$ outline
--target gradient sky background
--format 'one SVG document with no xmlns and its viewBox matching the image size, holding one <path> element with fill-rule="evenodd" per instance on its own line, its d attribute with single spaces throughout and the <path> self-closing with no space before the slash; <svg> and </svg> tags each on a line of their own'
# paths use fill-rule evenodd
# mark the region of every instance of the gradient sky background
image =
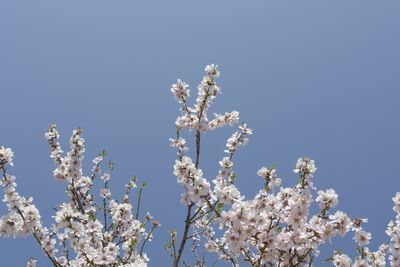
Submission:
<svg viewBox="0 0 400 267">
<path fill-rule="evenodd" d="M 285 185 L 293 185 L 297 178 L 291 171 L 298 157 L 307 155 L 315 159 L 318 167 L 315 184 L 319 189 L 334 188 L 340 196 L 339 207 L 352 216 L 369 217 L 369 223 L 365 228 L 373 233 L 372 250 L 388 240 L 384 232 L 388 221 L 394 217 L 391 198 L 400 188 L 399 162 L 400 138 L 400 1 L 343 0 L 339 1 L 235 1 L 231 0 L 173 1 L 21 1 L 1 0 L 0 5 L 0 94 L 2 121 L 0 132 L 0 145 L 13 148 L 15 166 L 9 171 L 16 175 L 20 193 L 33 196 L 47 225 L 51 222 L 52 208 L 64 199 L 64 186 L 56 182 L 52 176 L 54 165 L 50 157 L 44 133 L 51 122 L 57 123 L 65 151 L 73 127 L 83 126 L 87 149 L 85 170 L 90 171 L 92 158 L 104 147 L 116 166 L 111 187 L 119 193 L 129 177 L 135 174 L 148 182 L 142 209 L 150 211 L 163 225 L 147 249 L 151 266 L 170 266 L 169 256 L 162 248 L 167 242 L 169 229 L 175 227 L 181 232 L 185 209 L 179 201 L 182 190 L 171 173 L 176 150 L 169 148 L 168 138 L 174 135 L 178 106 L 169 90 L 172 83 L 181 78 L 190 84 L 194 97 L 205 65 L 211 63 L 219 64 L 222 74 L 219 81 L 223 93 L 216 100 L 211 112 L 240 111 L 242 120 L 255 130 L 248 145 L 240 151 L 235 159 L 239 187 L 246 196 L 252 197 L 263 184 L 255 174 L 261 166 L 275 163 Z M 50 266 L 32 239 L 28 238 L 0 240 L 1 266 L 24 266 L 29 256 L 37 256 L 40 266 Z M 206 177 L 214 179 L 226 140 L 235 129 L 227 128 L 205 135 L 201 163 Z M 354 256 L 355 246 L 350 237 L 323 246 L 321 259 L 330 255 L 334 249 L 340 248 Z M 2 203 L 0 213 L 4 215 L 6 208 Z"/>
</svg>

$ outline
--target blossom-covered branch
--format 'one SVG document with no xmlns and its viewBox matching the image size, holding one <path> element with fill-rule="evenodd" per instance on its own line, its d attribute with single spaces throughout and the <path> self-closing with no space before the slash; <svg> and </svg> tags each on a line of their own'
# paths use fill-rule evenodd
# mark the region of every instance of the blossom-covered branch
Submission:
<svg viewBox="0 0 400 267">
<path fill-rule="evenodd" d="M 107 171 L 102 171 L 101 164 L 106 154 L 104 150 L 93 161 L 94 165 L 90 176 L 84 176 L 82 168 L 85 149 L 84 140 L 81 135 L 82 129 L 78 128 L 73 131 L 70 141 L 70 150 L 65 156 L 58 141 L 59 135 L 55 125 L 51 125 L 46 135 L 56 167 L 54 174 L 56 179 L 66 184 L 66 190 L 69 200 L 58 205 L 54 218 L 55 223 L 49 228 L 43 226 L 39 211 L 33 203 L 33 199 L 20 196 L 16 189 L 15 177 L 7 173 L 7 167 L 12 165 L 13 152 L 9 148 L 0 147 L 0 169 L 4 172 L 0 183 L 4 188 L 4 200 L 7 204 L 10 213 L 0 218 L 0 234 L 4 237 L 32 234 L 54 266 L 59 267 L 105 266 L 116 267 L 132 267 L 147 266 L 148 259 L 144 251 L 145 242 L 152 240 L 153 231 L 161 225 L 148 214 L 140 222 L 138 215 L 134 218 L 129 200 L 129 194 L 136 185 L 136 178 L 130 180 L 126 187 L 126 193 L 121 201 L 112 198 L 108 185 L 113 167 L 113 163 L 109 162 Z M 98 205 L 92 187 L 94 180 L 99 175 L 104 185 L 98 195 L 102 205 Z M 36 259 L 30 259 L 26 266 L 35 267 Z M 150 232 L 145 230 L 150 226 Z"/>
</svg>

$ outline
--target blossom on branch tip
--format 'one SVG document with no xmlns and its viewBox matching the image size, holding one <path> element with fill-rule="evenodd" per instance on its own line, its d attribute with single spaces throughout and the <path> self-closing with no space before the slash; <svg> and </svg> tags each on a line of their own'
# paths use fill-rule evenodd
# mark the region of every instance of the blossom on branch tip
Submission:
<svg viewBox="0 0 400 267">
<path fill-rule="evenodd" d="M 315 161 L 307 157 L 302 157 L 304 158 L 299 158 L 296 164 L 296 166 L 294 170 L 292 170 L 296 173 L 304 174 L 306 175 L 310 175 L 314 174 L 317 169 L 315 166 Z"/>
<path fill-rule="evenodd" d="M 355 234 L 354 239 L 358 245 L 358 246 L 362 247 L 368 245 L 372 237 L 371 233 L 365 231 L 361 229 L 359 229 L 355 231 Z"/>
<path fill-rule="evenodd" d="M 333 208 L 338 204 L 338 196 L 335 191 L 336 190 L 330 189 L 329 189 L 325 191 L 322 190 L 318 191 L 318 195 L 316 199 L 317 204 L 318 203 L 321 210 L 325 210 Z"/>
<path fill-rule="evenodd" d="M 223 115 L 219 114 L 214 114 L 214 116 L 215 118 L 208 123 L 208 127 L 213 130 L 214 129 L 221 127 L 222 127 L 228 124 L 228 125 L 232 126 L 237 123 L 239 122 L 239 112 L 237 111 L 232 111 L 231 113 L 227 112 L 224 114 Z"/>
<path fill-rule="evenodd" d="M 36 267 L 37 261 L 36 259 L 32 258 L 27 262 L 27 267 Z"/>
<path fill-rule="evenodd" d="M 180 104 L 181 103 L 185 103 L 188 97 L 190 97 L 190 95 L 189 85 L 183 81 L 179 79 L 178 79 L 176 83 L 172 85 L 171 90 L 171 91 L 174 95 Z"/>
<path fill-rule="evenodd" d="M 0 148 L 0 168 L 5 168 L 3 167 L 9 165 L 13 166 L 13 162 L 12 160 L 14 155 L 13 151 L 9 148 L 4 148 L 6 147 L 2 146 Z"/>
</svg>

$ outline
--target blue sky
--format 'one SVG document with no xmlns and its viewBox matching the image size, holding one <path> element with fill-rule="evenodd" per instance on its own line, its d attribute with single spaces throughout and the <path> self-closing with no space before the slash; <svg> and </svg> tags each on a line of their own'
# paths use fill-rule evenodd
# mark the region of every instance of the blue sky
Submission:
<svg viewBox="0 0 400 267">
<path fill-rule="evenodd" d="M 296 182 L 292 170 L 298 157 L 307 155 L 315 159 L 318 167 L 315 184 L 320 189 L 333 187 L 339 195 L 339 207 L 350 215 L 370 218 L 366 228 L 373 233 L 372 250 L 387 240 L 384 231 L 389 220 L 394 217 L 391 198 L 400 188 L 399 169 L 400 101 L 400 1 L 338 1 L 312 0 L 296 1 L 179 1 L 0 1 L 0 97 L 3 121 L 0 132 L 0 144 L 13 148 L 15 167 L 10 171 L 17 176 L 20 193 L 33 196 L 47 224 L 51 222 L 52 208 L 64 199 L 64 187 L 52 178 L 53 163 L 49 157 L 44 133 L 51 122 L 57 123 L 65 149 L 72 129 L 78 126 L 83 127 L 87 146 L 86 170 L 90 169 L 91 159 L 104 148 L 115 163 L 112 189 L 119 191 L 132 174 L 148 181 L 143 209 L 149 210 L 163 225 L 148 248 L 151 266 L 164 266 L 169 257 L 162 249 L 168 238 L 168 231 L 175 226 L 180 231 L 185 209 L 179 202 L 181 190 L 172 174 L 175 151 L 169 147 L 168 138 L 174 136 L 174 123 L 179 107 L 168 89 L 179 77 L 191 85 L 193 96 L 206 64 L 217 63 L 222 73 L 219 82 L 223 93 L 216 100 L 211 112 L 240 111 L 242 120 L 255 130 L 251 140 L 235 159 L 239 185 L 246 196 L 250 197 L 263 185 L 255 174 L 259 167 L 275 163 L 286 186 Z M 47 262 L 31 237 L 16 239 L 0 240 L 0 254 L 3 266 L 24 266 L 29 256 L 37 256 L 40 266 L 46 266 Z M 234 129 L 224 129 L 205 135 L 201 165 L 207 178 L 214 179 L 226 140 Z M 339 247 L 353 255 L 355 247 L 350 237 L 323 248 L 321 259 Z M 0 210 L 3 214 L 6 209 L 2 204 Z"/>
</svg>

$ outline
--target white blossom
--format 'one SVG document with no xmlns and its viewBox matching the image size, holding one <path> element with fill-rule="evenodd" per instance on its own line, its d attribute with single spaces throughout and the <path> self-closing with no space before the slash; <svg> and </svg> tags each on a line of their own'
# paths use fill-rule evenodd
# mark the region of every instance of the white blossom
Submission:
<svg viewBox="0 0 400 267">
<path fill-rule="evenodd" d="M 371 233 L 365 231 L 361 229 L 359 229 L 355 231 L 355 234 L 354 239 L 359 246 L 364 246 L 368 245 L 371 239 L 372 238 Z"/>
<path fill-rule="evenodd" d="M 316 202 L 318 203 L 320 208 L 322 211 L 336 207 L 336 206 L 338 203 L 338 196 L 335 191 L 336 190 L 330 189 L 329 189 L 325 191 L 322 190 L 318 191 L 318 197 L 316 198 Z"/>
<path fill-rule="evenodd" d="M 27 267 L 36 267 L 37 261 L 36 259 L 31 258 L 27 263 Z"/>
<path fill-rule="evenodd" d="M 13 166 L 13 161 L 12 161 L 14 153 L 13 152 L 10 148 L 6 148 L 3 146 L 1 146 L 0 149 L 0 167 L 4 166 L 9 165 Z"/>
<path fill-rule="evenodd" d="M 316 170 L 315 163 L 315 161 L 308 158 L 309 157 L 305 157 L 303 158 L 299 158 L 296 164 L 296 166 L 294 170 L 295 173 L 306 174 L 304 175 L 310 174 L 314 174 Z"/>
<path fill-rule="evenodd" d="M 339 253 L 336 253 L 333 257 L 333 262 L 334 266 L 339 267 L 352 267 L 353 265 L 352 261 L 347 255 Z"/>
<path fill-rule="evenodd" d="M 179 78 L 176 83 L 172 85 L 171 90 L 171 91 L 174 95 L 180 104 L 186 102 L 187 98 L 190 97 L 190 93 L 189 95 L 190 90 L 188 89 L 189 85 L 181 80 Z"/>
</svg>

